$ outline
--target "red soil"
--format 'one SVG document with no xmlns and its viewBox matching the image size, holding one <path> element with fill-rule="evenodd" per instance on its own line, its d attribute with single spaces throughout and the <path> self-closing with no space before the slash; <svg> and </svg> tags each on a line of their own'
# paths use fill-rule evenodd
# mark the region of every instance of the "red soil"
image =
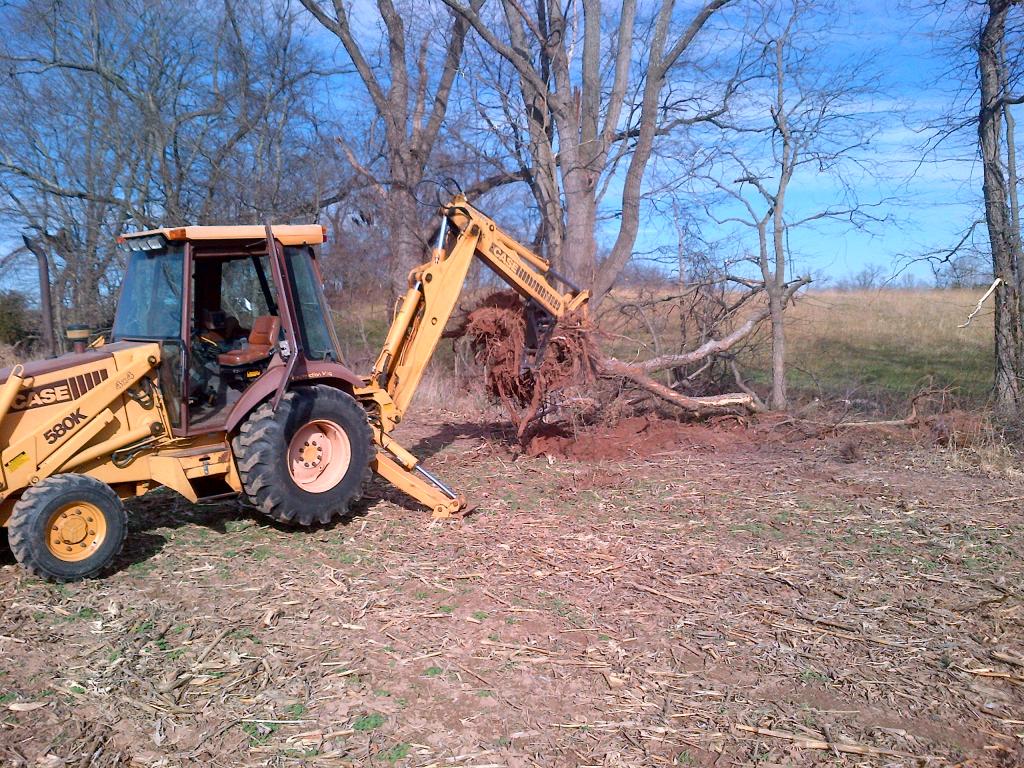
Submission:
<svg viewBox="0 0 1024 768">
<path fill-rule="evenodd" d="M 731 430 L 723 425 L 714 428 L 699 424 L 683 423 L 651 416 L 639 416 L 624 419 L 612 425 L 595 425 L 574 430 L 568 427 L 557 425 L 544 427 L 528 442 L 527 453 L 532 456 L 546 455 L 554 457 L 584 461 L 619 459 L 647 456 L 692 445 L 704 452 L 727 451 L 737 446 L 751 442 L 747 430 L 741 427 Z"/>
</svg>

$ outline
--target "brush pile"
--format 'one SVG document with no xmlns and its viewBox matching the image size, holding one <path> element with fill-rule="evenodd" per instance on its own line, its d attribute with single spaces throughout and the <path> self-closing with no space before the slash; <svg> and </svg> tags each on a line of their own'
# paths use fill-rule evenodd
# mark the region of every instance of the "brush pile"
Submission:
<svg viewBox="0 0 1024 768">
<path fill-rule="evenodd" d="M 645 369 L 602 355 L 597 342 L 600 333 L 583 312 L 563 317 L 552 331 L 539 364 L 532 368 L 524 365 L 529 320 L 524 304 L 515 293 L 504 291 L 490 294 L 470 312 L 461 328 L 452 335 L 468 337 L 476 361 L 484 368 L 486 390 L 503 405 L 524 444 L 536 430 L 544 416 L 569 404 L 585 403 L 591 420 L 615 421 L 613 401 L 625 388 L 640 389 L 647 400 L 674 405 L 692 414 L 703 415 L 732 409 L 755 410 L 748 395 L 705 397 L 686 396 L 653 379 Z M 610 381 L 615 384 L 611 387 L 598 385 Z"/>
</svg>

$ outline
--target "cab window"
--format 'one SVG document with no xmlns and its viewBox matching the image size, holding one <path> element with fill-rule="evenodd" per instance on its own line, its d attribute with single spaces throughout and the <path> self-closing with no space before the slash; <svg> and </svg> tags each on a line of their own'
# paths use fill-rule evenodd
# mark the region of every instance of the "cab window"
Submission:
<svg viewBox="0 0 1024 768">
<path fill-rule="evenodd" d="M 112 331 L 112 339 L 181 339 L 184 244 L 176 243 L 158 250 L 139 250 L 130 252 L 125 277 Z"/>
<path fill-rule="evenodd" d="M 296 295 L 294 300 L 296 313 L 298 317 L 306 357 L 315 360 L 340 360 L 333 324 L 329 320 L 329 312 L 317 271 L 314 265 L 311 250 L 305 246 L 289 246 L 284 249 L 290 280 Z"/>
<path fill-rule="evenodd" d="M 222 265 L 220 302 L 221 308 L 226 314 L 235 317 L 242 327 L 251 329 L 257 317 L 277 314 L 276 308 L 271 306 L 274 299 L 268 273 L 267 257 L 254 257 L 229 261 Z M 265 293 L 263 282 L 267 284 Z"/>
</svg>

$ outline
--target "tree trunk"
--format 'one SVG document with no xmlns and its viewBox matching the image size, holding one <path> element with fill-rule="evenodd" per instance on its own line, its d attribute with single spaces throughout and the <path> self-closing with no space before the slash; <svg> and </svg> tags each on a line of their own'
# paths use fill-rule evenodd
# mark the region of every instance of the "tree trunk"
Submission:
<svg viewBox="0 0 1024 768">
<path fill-rule="evenodd" d="M 784 299 L 774 290 L 770 290 L 769 301 L 772 335 L 772 388 L 769 403 L 770 410 L 781 411 L 788 407 L 788 397 L 786 381 L 785 348 Z"/>
<path fill-rule="evenodd" d="M 23 239 L 24 244 L 37 260 L 37 268 L 40 296 L 41 333 L 44 352 L 48 357 L 56 354 L 56 349 L 53 324 L 53 306 L 50 279 L 48 255 L 42 243 L 25 235 Z"/>
<path fill-rule="evenodd" d="M 1021 379 L 1024 375 L 1024 352 L 1021 345 L 1021 308 L 1019 271 L 1021 259 L 1021 234 L 1013 229 L 1007 198 L 1007 186 L 1003 171 L 1001 130 L 1005 109 L 1003 87 L 1005 79 L 1001 70 L 1001 51 L 1004 43 L 1006 18 L 1011 0 L 988 0 L 989 13 L 979 41 L 980 107 L 978 131 L 983 164 L 983 187 L 987 227 L 992 254 L 993 274 L 1002 280 L 995 293 L 995 359 L 994 408 L 997 417 L 1006 421 L 1018 421 L 1024 414 Z"/>
<path fill-rule="evenodd" d="M 1006 128 L 1007 166 L 1011 226 L 1015 234 L 1021 232 L 1020 208 L 1018 191 L 1019 181 L 1017 170 L 1015 142 L 1015 120 L 1013 116 L 1011 107 L 1008 105 L 1003 108 Z M 1024 302 L 1024 264 L 1019 260 L 1017 265 L 1018 287 L 1021 301 Z"/>
<path fill-rule="evenodd" d="M 593 283 L 596 260 L 596 198 L 587 173 L 583 169 L 568 173 L 565 180 L 566 222 L 564 241 L 560 249 L 561 263 L 559 267 L 565 270 L 567 277 L 579 286 L 589 286 Z"/>
<path fill-rule="evenodd" d="M 683 29 L 673 24 L 676 0 L 661 0 L 644 8 L 652 14 L 650 38 L 642 38 L 649 54 L 644 72 L 635 57 L 637 0 L 624 0 L 619 5 L 618 34 L 608 35 L 600 22 L 605 6 L 596 0 L 565 4 L 555 0 L 533 0 L 533 4 L 510 0 L 500 0 L 506 27 L 500 31 L 461 0 L 443 0 L 447 6 L 467 20 L 487 45 L 516 69 L 529 135 L 529 163 L 532 169 L 531 187 L 543 215 L 548 257 L 575 282 L 592 289 L 591 306 L 596 309 L 631 258 L 639 230 L 644 173 L 651 157 L 654 139 L 672 109 L 663 98 L 670 72 L 710 18 L 732 0 L 707 0 Z M 619 230 L 608 256 L 598 266 L 596 239 L 598 191 L 617 162 L 624 163 Z M 630 90 L 643 82 L 639 105 Z M 609 160 L 612 149 L 616 152 L 613 165 Z M 568 8 L 574 16 L 567 20 Z"/>
<path fill-rule="evenodd" d="M 390 252 L 386 257 L 390 260 L 391 278 L 391 291 L 394 298 L 404 295 L 408 287 L 407 276 L 411 270 L 425 261 L 423 245 L 419 240 L 417 234 L 419 230 L 417 204 L 410 187 L 403 184 L 395 184 L 388 188 L 387 196 L 388 230 L 392 241 L 384 246 Z"/>
</svg>

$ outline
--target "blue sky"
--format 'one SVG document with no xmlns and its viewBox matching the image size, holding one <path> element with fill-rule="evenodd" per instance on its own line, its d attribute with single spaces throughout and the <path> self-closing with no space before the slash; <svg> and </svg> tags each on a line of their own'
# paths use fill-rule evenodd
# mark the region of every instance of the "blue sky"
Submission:
<svg viewBox="0 0 1024 768">
<path fill-rule="evenodd" d="M 947 77 L 952 65 L 940 28 L 950 20 L 906 9 L 911 0 L 859 0 L 830 15 L 817 39 L 823 46 L 823 63 L 841 73 L 848 61 L 862 58 L 877 80 L 873 92 L 850 105 L 875 129 L 870 143 L 855 155 L 874 170 L 870 173 L 856 172 L 852 165 L 844 171 L 844 181 L 878 221 L 859 230 L 842 221 L 824 220 L 789 232 L 793 273 L 810 274 L 820 282 L 843 280 L 869 267 L 880 267 L 886 277 L 910 276 L 929 283 L 932 279 L 932 267 L 919 259 L 923 254 L 954 245 L 980 211 L 980 184 L 971 129 L 925 154 L 929 124 L 965 97 L 959 93 L 959 79 Z M 804 167 L 793 180 L 788 191 L 787 218 L 793 221 L 829 207 L 842 199 L 843 189 L 834 177 Z M 678 201 L 695 209 L 690 213 L 705 239 L 726 244 L 722 247 L 737 256 L 757 246 L 753 231 L 716 224 L 701 212 L 697 196 Z M 675 251 L 678 227 L 670 215 L 658 215 L 648 208 L 636 244 L 636 252 Z M 698 45 L 705 47 L 699 55 L 728 57 L 736 37 L 719 39 L 708 33 Z M 606 246 L 617 232 L 614 215 L 601 229 Z M 698 0 L 681 0 L 681 20 L 702 2 Z M 617 180 L 613 180 L 606 205 L 613 215 Z M 751 4 L 739 1 L 728 12 L 740 17 Z M 660 170 L 655 164 L 648 172 L 648 185 L 654 186 Z M 713 207 L 718 219 L 728 216 L 728 207 Z M 368 32 L 372 31 L 373 9 L 364 14 Z M 751 142 L 745 149 L 755 158 L 760 150 Z M 720 24 L 739 24 L 739 20 L 726 18 Z M 750 104 L 741 104 L 741 111 L 754 109 Z"/>
<path fill-rule="evenodd" d="M 847 176 L 861 202 L 878 203 L 871 213 L 886 220 L 859 232 L 844 222 L 826 221 L 789 233 L 795 271 L 839 280 L 872 265 L 883 266 L 887 274 L 908 273 L 924 280 L 932 279 L 929 265 L 910 261 L 926 252 L 953 245 L 980 210 L 980 178 L 972 146 L 973 130 L 969 128 L 963 137 L 943 144 L 922 162 L 923 148 L 928 134 L 923 127 L 958 101 L 957 79 L 944 77 L 954 63 L 933 39 L 941 20 L 908 13 L 894 0 L 867 0 L 840 14 L 825 39 L 837 63 L 849 57 L 867 57 L 879 76 L 877 94 L 862 103 L 865 115 L 877 120 L 877 134 L 860 157 L 879 166 L 876 175 Z M 826 207 L 840 197 L 839 185 L 827 175 L 805 173 L 795 176 L 790 189 L 788 212 L 793 219 Z"/>
<path fill-rule="evenodd" d="M 925 155 L 929 124 L 965 97 L 959 93 L 959 79 L 947 77 L 952 64 L 940 29 L 949 19 L 907 10 L 907 5 L 918 0 L 857 0 L 831 15 L 818 40 L 824 44 L 825 65 L 839 70 L 852 59 L 867 59 L 867 68 L 878 77 L 874 92 L 852 105 L 876 128 L 871 143 L 857 154 L 860 160 L 874 166 L 874 173 L 845 174 L 845 181 L 879 221 L 859 230 L 845 222 L 825 220 L 789 232 L 793 273 L 809 273 L 822 282 L 842 280 L 868 267 L 880 267 L 886 277 L 910 276 L 930 283 L 932 268 L 917 257 L 955 244 L 980 211 L 980 183 L 971 128 Z M 788 193 L 788 219 L 799 219 L 841 200 L 842 190 L 834 178 L 805 168 L 794 178 Z M 677 225 L 671 217 L 647 211 L 636 244 L 637 253 L 676 249 Z M 715 224 L 695 210 L 703 237 L 727 242 L 726 248 L 738 253 L 757 245 L 752 233 Z M 370 0 L 356 0 L 355 10 L 364 35 L 373 36 L 380 21 Z M 728 57 L 736 37 L 720 39 L 706 34 L 701 55 Z M 680 19 L 686 21 L 703 0 L 679 0 Z M 617 231 L 614 216 L 602 227 L 600 236 L 609 246 Z M 740 0 L 728 12 L 741 17 L 751 5 Z M 617 180 L 613 180 L 606 204 L 613 213 Z M 360 85 L 353 83 L 353 103 L 365 103 Z M 648 183 L 656 184 L 657 166 L 648 170 Z M 700 208 L 696 197 L 679 203 Z M 722 24 L 740 24 L 734 18 L 722 20 Z M 720 208 L 715 210 L 720 219 L 728 210 Z"/>
</svg>

